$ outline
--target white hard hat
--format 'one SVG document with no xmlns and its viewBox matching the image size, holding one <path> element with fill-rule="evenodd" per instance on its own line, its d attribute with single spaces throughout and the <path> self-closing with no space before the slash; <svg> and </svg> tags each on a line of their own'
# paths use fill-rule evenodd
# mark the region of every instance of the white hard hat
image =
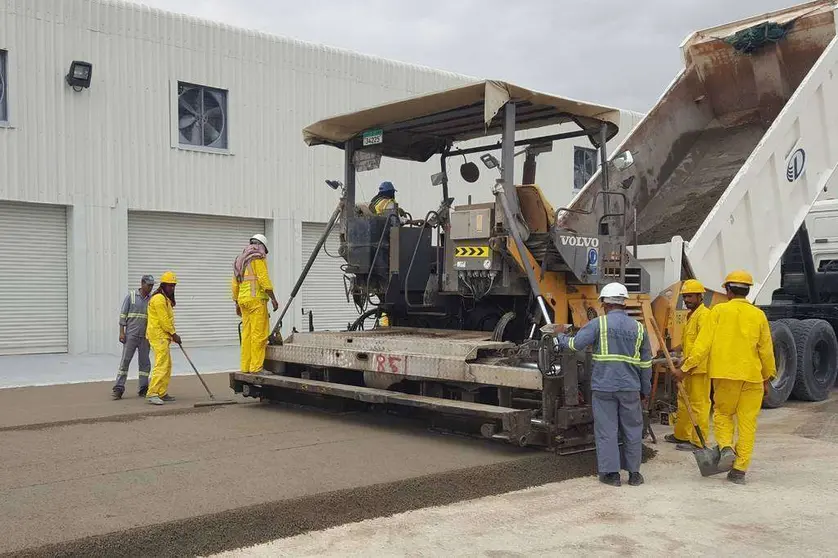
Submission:
<svg viewBox="0 0 838 558">
<path fill-rule="evenodd" d="M 610 303 L 622 304 L 629 296 L 627 289 L 623 284 L 616 282 L 607 284 L 603 287 L 600 293 L 600 299 Z"/>
<path fill-rule="evenodd" d="M 256 234 L 251 237 L 251 241 L 255 240 L 259 242 L 266 247 L 266 250 L 268 248 L 268 244 L 267 239 L 264 234 Z"/>
</svg>

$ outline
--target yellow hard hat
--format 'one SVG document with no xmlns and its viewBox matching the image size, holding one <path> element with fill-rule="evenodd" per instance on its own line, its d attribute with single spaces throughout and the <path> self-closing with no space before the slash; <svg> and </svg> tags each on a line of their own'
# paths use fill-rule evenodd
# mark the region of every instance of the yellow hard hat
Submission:
<svg viewBox="0 0 838 558">
<path fill-rule="evenodd" d="M 682 295 L 687 294 L 704 294 L 706 291 L 702 284 L 698 281 L 694 279 L 689 279 L 684 282 L 682 286 L 681 293 Z"/>
<path fill-rule="evenodd" d="M 177 278 L 175 274 L 171 271 L 167 271 L 162 274 L 160 279 L 160 283 L 177 284 Z"/>
<path fill-rule="evenodd" d="M 724 280 L 723 285 L 726 285 L 730 283 L 734 283 L 744 285 L 751 286 L 754 284 L 752 275 L 744 270 L 736 270 L 727 275 Z"/>
</svg>

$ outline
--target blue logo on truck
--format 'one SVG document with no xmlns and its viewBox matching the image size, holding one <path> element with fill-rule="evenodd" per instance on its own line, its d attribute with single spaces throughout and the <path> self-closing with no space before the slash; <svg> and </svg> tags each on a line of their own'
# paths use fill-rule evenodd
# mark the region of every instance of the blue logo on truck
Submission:
<svg viewBox="0 0 838 558">
<path fill-rule="evenodd" d="M 597 273 L 598 255 L 598 250 L 595 248 L 590 248 L 588 251 L 588 266 L 590 270 L 590 273 L 595 274 Z"/>
<path fill-rule="evenodd" d="M 788 182 L 793 182 L 801 176 L 805 168 L 806 158 L 805 152 L 802 148 L 798 148 L 791 156 L 787 165 L 786 176 Z"/>
</svg>

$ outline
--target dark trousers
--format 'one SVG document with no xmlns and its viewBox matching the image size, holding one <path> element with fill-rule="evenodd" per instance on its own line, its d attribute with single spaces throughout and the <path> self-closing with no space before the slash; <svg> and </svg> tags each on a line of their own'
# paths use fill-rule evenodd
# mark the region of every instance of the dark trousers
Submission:
<svg viewBox="0 0 838 558">
<path fill-rule="evenodd" d="M 642 442 L 643 416 L 639 392 L 614 392 L 592 391 L 592 403 L 598 470 L 599 474 L 613 473 L 625 469 L 631 472 L 639 472 L 642 455 Z M 623 439 L 622 454 L 619 442 L 620 433 Z"/>
</svg>

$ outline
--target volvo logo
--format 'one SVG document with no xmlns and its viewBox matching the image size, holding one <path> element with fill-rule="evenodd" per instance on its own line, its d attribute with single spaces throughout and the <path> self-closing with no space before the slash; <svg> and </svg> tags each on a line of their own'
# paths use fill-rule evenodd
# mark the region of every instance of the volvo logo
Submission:
<svg viewBox="0 0 838 558">
<path fill-rule="evenodd" d="M 788 161 L 786 172 L 786 177 L 788 182 L 793 182 L 801 176 L 805 169 L 806 157 L 805 151 L 801 148 L 799 148 L 791 155 Z"/>
<path fill-rule="evenodd" d="M 599 238 L 572 236 L 566 236 L 562 235 L 560 238 L 562 245 L 566 245 L 580 247 L 591 247 L 595 248 L 599 246 Z"/>
</svg>

